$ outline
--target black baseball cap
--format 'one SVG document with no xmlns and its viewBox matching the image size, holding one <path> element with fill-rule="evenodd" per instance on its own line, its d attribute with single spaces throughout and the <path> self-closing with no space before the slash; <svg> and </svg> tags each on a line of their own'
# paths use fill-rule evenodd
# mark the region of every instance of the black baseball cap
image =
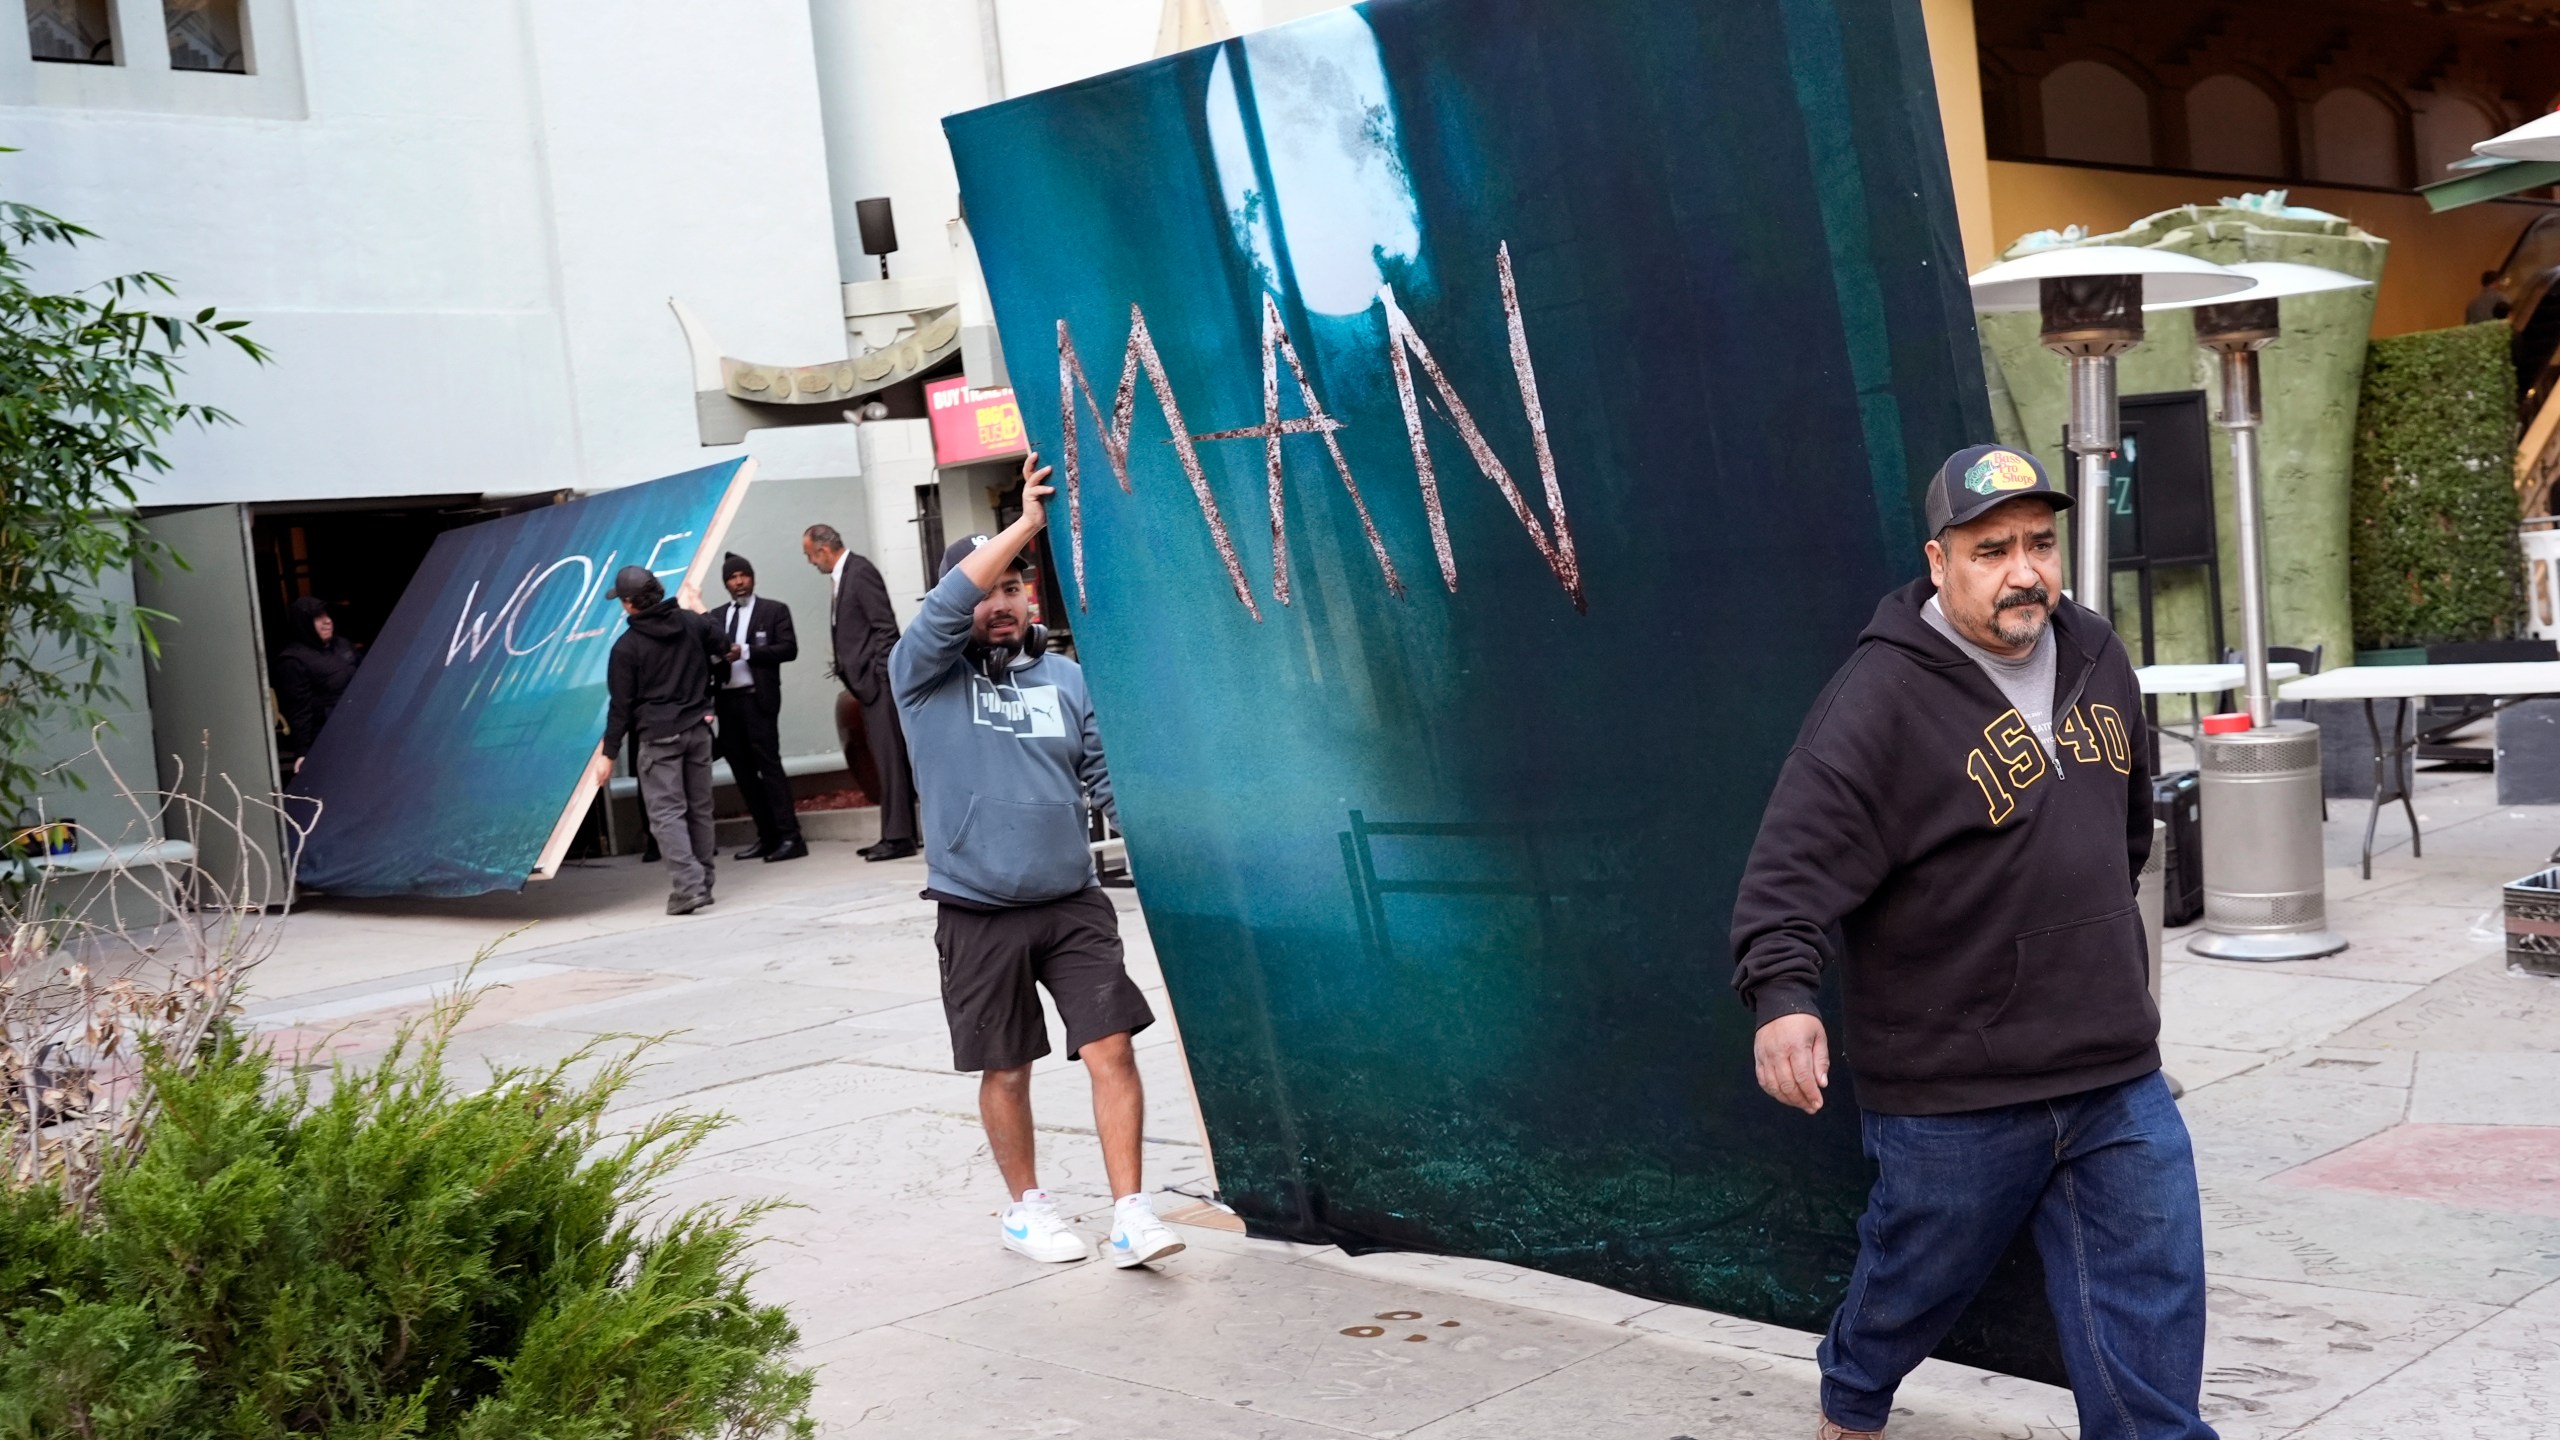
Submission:
<svg viewBox="0 0 2560 1440">
<path fill-rule="evenodd" d="M 663 587 L 657 576 L 647 568 L 636 565 L 626 565 L 617 572 L 613 587 L 607 592 L 610 598 L 653 603 L 664 596 Z"/>
<path fill-rule="evenodd" d="M 951 543 L 943 554 L 936 578 L 938 583 L 941 576 L 946 575 L 976 549 L 990 543 L 992 538 L 985 534 L 975 534 Z M 1033 566 L 1027 548 L 1016 552 L 1008 567 L 1011 571 L 1028 572 Z"/>
<path fill-rule="evenodd" d="M 2025 495 L 2045 500 L 2057 511 L 2072 506 L 2071 496 L 2053 487 L 2043 467 L 2031 453 L 1997 444 L 1968 447 L 1952 454 L 1930 479 L 1925 499 L 1927 532 L 1932 538 L 1952 526 L 1964 524 L 1998 504 Z"/>
</svg>

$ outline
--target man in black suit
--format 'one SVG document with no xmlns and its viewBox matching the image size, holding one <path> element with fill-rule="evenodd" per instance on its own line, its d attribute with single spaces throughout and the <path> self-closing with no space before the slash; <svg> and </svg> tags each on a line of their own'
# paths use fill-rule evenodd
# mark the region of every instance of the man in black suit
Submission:
<svg viewBox="0 0 2560 1440">
<path fill-rule="evenodd" d="M 887 679 L 888 657 L 900 634 L 882 574 L 870 561 L 847 550 L 838 530 L 819 523 L 804 531 L 803 555 L 814 568 L 829 575 L 833 594 L 831 641 L 833 672 L 860 706 L 865 737 L 880 776 L 881 840 L 860 852 L 867 861 L 901 859 L 919 852 L 914 784 L 900 722 Z"/>
<path fill-rule="evenodd" d="M 753 567 L 733 552 L 724 556 L 722 579 L 733 600 L 709 616 L 728 641 L 727 663 L 718 670 L 714 695 L 718 722 L 719 754 L 727 763 L 756 828 L 756 843 L 736 853 L 738 861 L 760 858 L 770 863 L 802 858 L 809 853 L 799 828 L 790 788 L 779 755 L 780 665 L 797 658 L 798 648 L 790 610 L 782 602 L 756 597 Z"/>
</svg>

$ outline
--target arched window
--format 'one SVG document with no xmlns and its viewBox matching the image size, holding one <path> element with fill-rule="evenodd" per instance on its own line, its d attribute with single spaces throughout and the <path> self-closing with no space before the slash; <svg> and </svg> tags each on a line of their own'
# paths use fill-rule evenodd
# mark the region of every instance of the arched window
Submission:
<svg viewBox="0 0 2560 1440">
<path fill-rule="evenodd" d="M 2394 187 L 2407 183 L 2402 173 L 2398 118 L 2387 104 L 2370 92 L 2350 86 L 2330 91 L 2314 103 L 2307 165 L 2312 179 L 2341 183 Z"/>
<path fill-rule="evenodd" d="M 2448 165 L 2472 157 L 2472 146 L 2497 134 L 2503 128 L 2477 104 L 2458 96 L 2438 94 L 2413 116 L 2419 184 L 2428 184 L 2448 178 Z"/>
<path fill-rule="evenodd" d="M 2237 75 L 2208 76 L 2189 89 L 2185 97 L 2189 137 L 2189 167 L 2199 171 L 2255 177 L 2281 177 L 2286 173 L 2279 111 L 2275 99 L 2256 84 Z"/>
<path fill-rule="evenodd" d="M 2115 68 L 2101 62 L 2082 60 L 2067 63 L 2048 73 L 2039 84 L 2047 158 L 2130 165 L 2152 165 L 2153 155 L 2148 96 L 2140 85 Z"/>
</svg>

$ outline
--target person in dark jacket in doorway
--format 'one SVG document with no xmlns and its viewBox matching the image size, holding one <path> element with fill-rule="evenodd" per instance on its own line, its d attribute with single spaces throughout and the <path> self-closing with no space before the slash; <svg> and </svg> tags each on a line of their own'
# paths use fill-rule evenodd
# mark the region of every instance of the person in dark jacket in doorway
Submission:
<svg viewBox="0 0 2560 1440">
<path fill-rule="evenodd" d="M 2121 642 L 2102 617 L 2060 596 L 2055 513 L 2069 505 L 2030 455 L 1987 445 L 1956 452 L 1927 489 L 1929 575 L 1885 597 L 1850 657 L 1815 702 L 1769 801 L 1733 910 L 1734 988 L 1756 1015 L 1755 1064 L 1764 1091 L 1809 1114 L 1823 1107 L 1831 1054 L 1815 998 L 1826 957 L 1837 957 L 1844 994 L 1843 1052 L 1856 1087 L 1865 1151 L 1878 1165 L 1847 1293 L 1819 1350 L 1823 1438 L 1881 1435 L 1899 1382 L 1940 1342 L 2022 1228 L 2041 1254 L 2083 1435 L 2120 1440 L 2213 1440 L 2199 1412 L 2206 1296 L 2199 1197 L 2189 1137 L 2162 1077 L 2135 882 L 2151 841 L 2150 783 L 2137 684 Z"/>
<path fill-rule="evenodd" d="M 593 764 L 599 784 L 606 780 L 628 733 L 638 735 L 637 780 L 649 827 L 669 868 L 671 891 L 666 913 L 681 916 L 712 904 L 715 861 L 711 768 L 714 743 L 711 725 L 713 665 L 725 661 L 728 641 L 707 619 L 667 597 L 657 576 L 641 566 L 624 566 L 609 593 L 624 605 L 628 629 L 615 641 L 608 660 L 609 709 L 603 741 Z"/>
<path fill-rule="evenodd" d="M 287 608 L 288 640 L 275 657 L 270 672 L 285 730 L 279 745 L 279 756 L 288 774 L 297 771 L 350 683 L 359 658 L 351 642 L 337 631 L 326 600 L 307 596 L 295 599 Z"/>
</svg>

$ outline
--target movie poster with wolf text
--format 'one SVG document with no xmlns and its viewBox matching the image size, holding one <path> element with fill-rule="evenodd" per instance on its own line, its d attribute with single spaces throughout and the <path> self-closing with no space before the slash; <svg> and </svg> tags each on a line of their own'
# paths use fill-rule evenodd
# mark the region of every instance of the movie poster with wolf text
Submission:
<svg viewBox="0 0 2560 1440">
<path fill-rule="evenodd" d="M 1052 525 L 1147 916 L 1181 1025 L 1222 1193 L 1261 1235 L 1482 1256 L 1798 1328 L 1820 1329 L 1845 1287 L 1870 1170 L 1843 1083 L 1818 1119 L 1781 1108 L 1754 1087 L 1748 1016 L 1729 991 L 1728 909 L 1767 794 L 1804 713 L 1884 594 L 1920 568 L 1919 486 L 1941 457 L 1991 429 L 1918 7 L 1883 0 L 1379 0 L 948 119 L 968 213 L 1031 442 L 1060 472 Z M 2016 1254 L 1943 1354 L 2040 1377 L 2060 1373 L 2031 1255 Z"/>
<path fill-rule="evenodd" d="M 297 867 L 300 884 L 334 894 L 463 896 L 521 887 L 552 872 L 595 793 L 586 769 L 600 742 L 606 718 L 606 662 L 625 616 L 608 591 L 620 566 L 638 564 L 658 573 L 669 594 L 702 585 L 752 474 L 752 460 L 735 460 L 449 531 L 438 537 L 287 791 L 290 798 L 320 802 Z"/>
</svg>

